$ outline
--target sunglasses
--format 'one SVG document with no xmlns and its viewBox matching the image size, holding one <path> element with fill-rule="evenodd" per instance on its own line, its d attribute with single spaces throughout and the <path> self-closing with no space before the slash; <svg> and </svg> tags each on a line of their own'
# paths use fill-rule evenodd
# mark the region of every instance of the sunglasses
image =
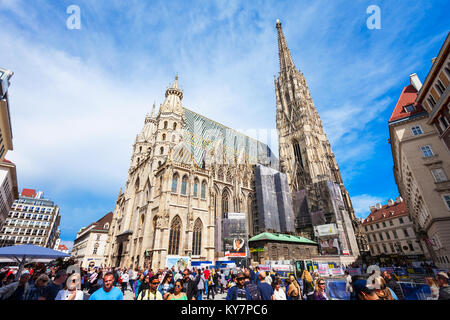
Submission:
<svg viewBox="0 0 450 320">
<path fill-rule="evenodd" d="M 238 281 L 243 280 L 245 280 L 245 278 L 237 278 Z"/>
<path fill-rule="evenodd" d="M 157 285 L 161 282 L 153 282 L 150 284 Z"/>
<path fill-rule="evenodd" d="M 319 283 L 319 285 L 325 285 L 325 283 Z"/>
</svg>

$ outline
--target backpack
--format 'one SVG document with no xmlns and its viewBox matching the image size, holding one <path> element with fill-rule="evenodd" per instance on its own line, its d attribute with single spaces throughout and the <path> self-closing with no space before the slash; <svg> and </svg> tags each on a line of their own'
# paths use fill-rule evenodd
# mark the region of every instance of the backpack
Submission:
<svg viewBox="0 0 450 320">
<path fill-rule="evenodd" d="M 252 299 L 253 300 L 261 300 L 261 298 L 258 289 L 257 285 L 252 283 L 248 283 L 246 286 L 249 292 Z"/>
</svg>

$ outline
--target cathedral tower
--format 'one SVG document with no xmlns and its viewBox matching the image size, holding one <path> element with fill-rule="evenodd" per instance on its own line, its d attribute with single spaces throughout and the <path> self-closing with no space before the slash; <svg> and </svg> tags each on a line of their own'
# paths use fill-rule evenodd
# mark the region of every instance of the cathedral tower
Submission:
<svg viewBox="0 0 450 320">
<path fill-rule="evenodd" d="M 296 229 L 297 233 L 319 240 L 317 226 L 330 224 L 335 226 L 334 236 L 339 240 L 339 247 L 336 251 L 340 255 L 357 255 L 358 251 L 353 230 L 352 223 L 355 219 L 351 202 L 342 180 L 339 168 L 328 139 L 324 131 L 320 117 L 314 105 L 304 75 L 295 66 L 282 30 L 281 22 L 277 21 L 276 26 L 278 33 L 278 39 L 280 70 L 278 78 L 275 78 L 276 106 L 276 121 L 279 140 L 279 150 L 280 170 L 287 174 L 289 186 L 292 194 L 296 220 Z M 330 239 L 334 241 L 333 235 L 329 235 Z M 332 250 L 328 250 L 331 255 Z"/>
</svg>

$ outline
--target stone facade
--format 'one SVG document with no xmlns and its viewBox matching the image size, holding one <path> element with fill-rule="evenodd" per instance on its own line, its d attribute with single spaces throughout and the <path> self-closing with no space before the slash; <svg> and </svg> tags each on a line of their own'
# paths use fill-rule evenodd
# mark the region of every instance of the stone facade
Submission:
<svg viewBox="0 0 450 320">
<path fill-rule="evenodd" d="M 265 144 L 250 138 L 196 113 L 182 106 L 183 91 L 178 87 L 178 75 L 175 82 L 166 92 L 166 99 L 155 115 L 155 105 L 151 114 L 145 118 L 145 127 L 136 138 L 125 190 L 118 195 L 107 247 L 106 264 L 113 266 L 142 266 L 154 268 L 164 267 L 167 255 L 190 256 L 193 261 L 209 260 L 214 261 L 223 255 L 221 236 L 222 222 L 228 212 L 243 212 L 247 214 L 249 230 L 253 230 L 252 224 L 254 212 L 254 163 L 277 167 L 277 161 Z"/>
<path fill-rule="evenodd" d="M 105 251 L 108 238 L 108 233 L 111 226 L 112 218 L 113 214 L 110 212 L 96 222 L 91 224 L 87 227 L 81 229 L 77 234 L 71 253 L 77 260 L 80 267 L 87 268 L 91 266 L 96 267 L 105 266 Z"/>
<path fill-rule="evenodd" d="M 275 81 L 276 103 L 276 121 L 279 139 L 280 170 L 287 174 L 288 180 L 294 203 L 296 222 L 295 226 L 297 233 L 309 238 L 314 238 L 313 228 L 315 224 L 312 218 L 316 213 L 325 215 L 326 223 L 336 223 L 343 222 L 338 227 L 340 241 L 346 254 L 356 257 L 359 253 L 353 227 L 357 222 L 354 216 L 354 211 L 348 194 L 342 180 L 337 162 L 323 128 L 321 120 L 312 100 L 304 75 L 296 69 L 282 31 L 281 23 L 277 21 L 280 68 L 279 76 Z M 334 185 L 339 188 L 338 194 L 333 195 Z"/>
</svg>

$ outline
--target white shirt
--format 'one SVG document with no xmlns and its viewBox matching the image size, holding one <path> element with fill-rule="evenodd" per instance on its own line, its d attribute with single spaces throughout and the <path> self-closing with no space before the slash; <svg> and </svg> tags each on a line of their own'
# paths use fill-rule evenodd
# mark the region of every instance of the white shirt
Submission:
<svg viewBox="0 0 450 320">
<path fill-rule="evenodd" d="M 70 296 L 74 293 L 68 290 L 60 290 L 57 295 L 55 299 L 56 300 L 68 300 Z M 74 300 L 84 300 L 84 296 L 83 291 L 79 290 L 77 290 L 76 293 Z"/>
<path fill-rule="evenodd" d="M 274 292 L 273 297 L 274 295 L 275 300 L 287 300 L 286 295 L 283 289 L 279 288 L 281 289 L 277 290 L 275 288 Z"/>
<path fill-rule="evenodd" d="M 129 282 L 129 277 L 128 273 L 123 273 L 122 276 L 122 282 Z"/>
</svg>

